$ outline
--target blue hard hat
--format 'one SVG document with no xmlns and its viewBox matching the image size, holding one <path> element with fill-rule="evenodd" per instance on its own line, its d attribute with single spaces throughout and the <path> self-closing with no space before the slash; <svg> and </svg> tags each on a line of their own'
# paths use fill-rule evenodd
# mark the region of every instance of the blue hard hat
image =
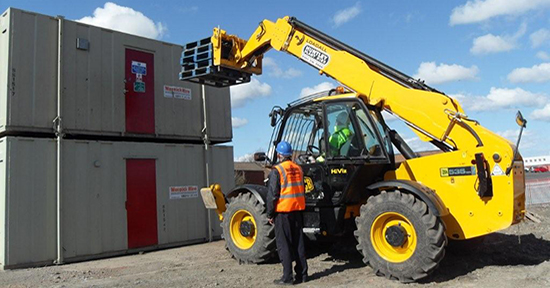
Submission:
<svg viewBox="0 0 550 288">
<path fill-rule="evenodd" d="M 292 154 L 292 149 L 291 145 L 287 142 L 285 141 L 281 141 L 277 146 L 275 151 L 283 156 L 291 156 Z"/>
</svg>

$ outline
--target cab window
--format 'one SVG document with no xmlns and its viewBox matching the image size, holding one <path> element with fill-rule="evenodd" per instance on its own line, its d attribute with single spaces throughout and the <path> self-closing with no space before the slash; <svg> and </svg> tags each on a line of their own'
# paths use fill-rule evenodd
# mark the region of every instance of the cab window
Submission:
<svg viewBox="0 0 550 288">
<path fill-rule="evenodd" d="M 369 120 L 367 115 L 360 105 L 354 104 L 354 109 L 360 128 L 361 132 L 361 136 L 363 140 L 365 146 L 365 150 L 363 155 L 378 156 L 383 156 L 383 151 L 381 150 L 381 146 L 378 138 L 376 135 L 375 129 Z M 380 132 L 383 133 L 383 131 Z"/>
<path fill-rule="evenodd" d="M 294 109 L 287 118 L 285 122 L 280 140 L 290 143 L 293 149 L 293 155 L 292 159 L 300 163 L 304 163 L 309 162 L 308 157 L 310 156 L 315 157 L 321 154 L 323 138 L 322 115 L 322 106 L 319 104 L 314 104 L 301 107 Z"/>
<path fill-rule="evenodd" d="M 393 155 L 393 151 L 392 144 L 390 139 L 387 135 L 382 124 L 383 120 L 382 121 L 382 116 L 379 111 L 377 112 L 373 110 L 369 110 L 369 114 L 370 113 L 375 124 L 376 129 L 378 130 L 380 134 L 383 138 L 383 145 L 389 155 Z"/>
</svg>

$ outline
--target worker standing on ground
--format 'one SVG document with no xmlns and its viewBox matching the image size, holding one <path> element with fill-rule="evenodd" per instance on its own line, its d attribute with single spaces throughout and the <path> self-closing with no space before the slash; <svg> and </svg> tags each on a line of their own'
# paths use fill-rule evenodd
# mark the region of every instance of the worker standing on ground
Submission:
<svg viewBox="0 0 550 288">
<path fill-rule="evenodd" d="M 304 243 L 302 210 L 305 210 L 305 198 L 303 180 L 303 173 L 300 166 L 291 161 L 292 151 L 291 145 L 285 141 L 281 141 L 276 148 L 277 156 L 279 163 L 272 168 L 274 168 L 269 175 L 267 202 L 267 214 L 270 223 L 275 225 L 275 232 L 278 255 L 283 266 L 283 277 L 274 281 L 275 284 L 284 285 L 289 285 L 306 282 L 308 269 L 306 259 Z M 296 276 L 293 282 L 292 261 L 296 261 L 295 270 Z"/>
</svg>

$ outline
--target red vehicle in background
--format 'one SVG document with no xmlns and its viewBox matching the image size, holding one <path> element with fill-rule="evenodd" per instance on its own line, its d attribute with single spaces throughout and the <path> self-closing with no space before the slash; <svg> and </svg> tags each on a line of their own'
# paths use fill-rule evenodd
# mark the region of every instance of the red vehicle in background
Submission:
<svg viewBox="0 0 550 288">
<path fill-rule="evenodd" d="M 548 168 L 544 166 L 539 166 L 541 167 L 534 167 L 532 171 L 536 173 L 543 172 L 548 172 L 549 170 Z"/>
</svg>

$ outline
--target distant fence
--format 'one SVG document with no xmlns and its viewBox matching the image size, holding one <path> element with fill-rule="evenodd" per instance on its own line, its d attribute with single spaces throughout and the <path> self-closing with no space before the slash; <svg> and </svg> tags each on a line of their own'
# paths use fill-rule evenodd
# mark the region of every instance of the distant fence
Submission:
<svg viewBox="0 0 550 288">
<path fill-rule="evenodd" d="M 550 203 L 550 178 L 544 179 L 533 179 L 526 182 L 526 205 L 538 204 L 545 203 Z"/>
</svg>

